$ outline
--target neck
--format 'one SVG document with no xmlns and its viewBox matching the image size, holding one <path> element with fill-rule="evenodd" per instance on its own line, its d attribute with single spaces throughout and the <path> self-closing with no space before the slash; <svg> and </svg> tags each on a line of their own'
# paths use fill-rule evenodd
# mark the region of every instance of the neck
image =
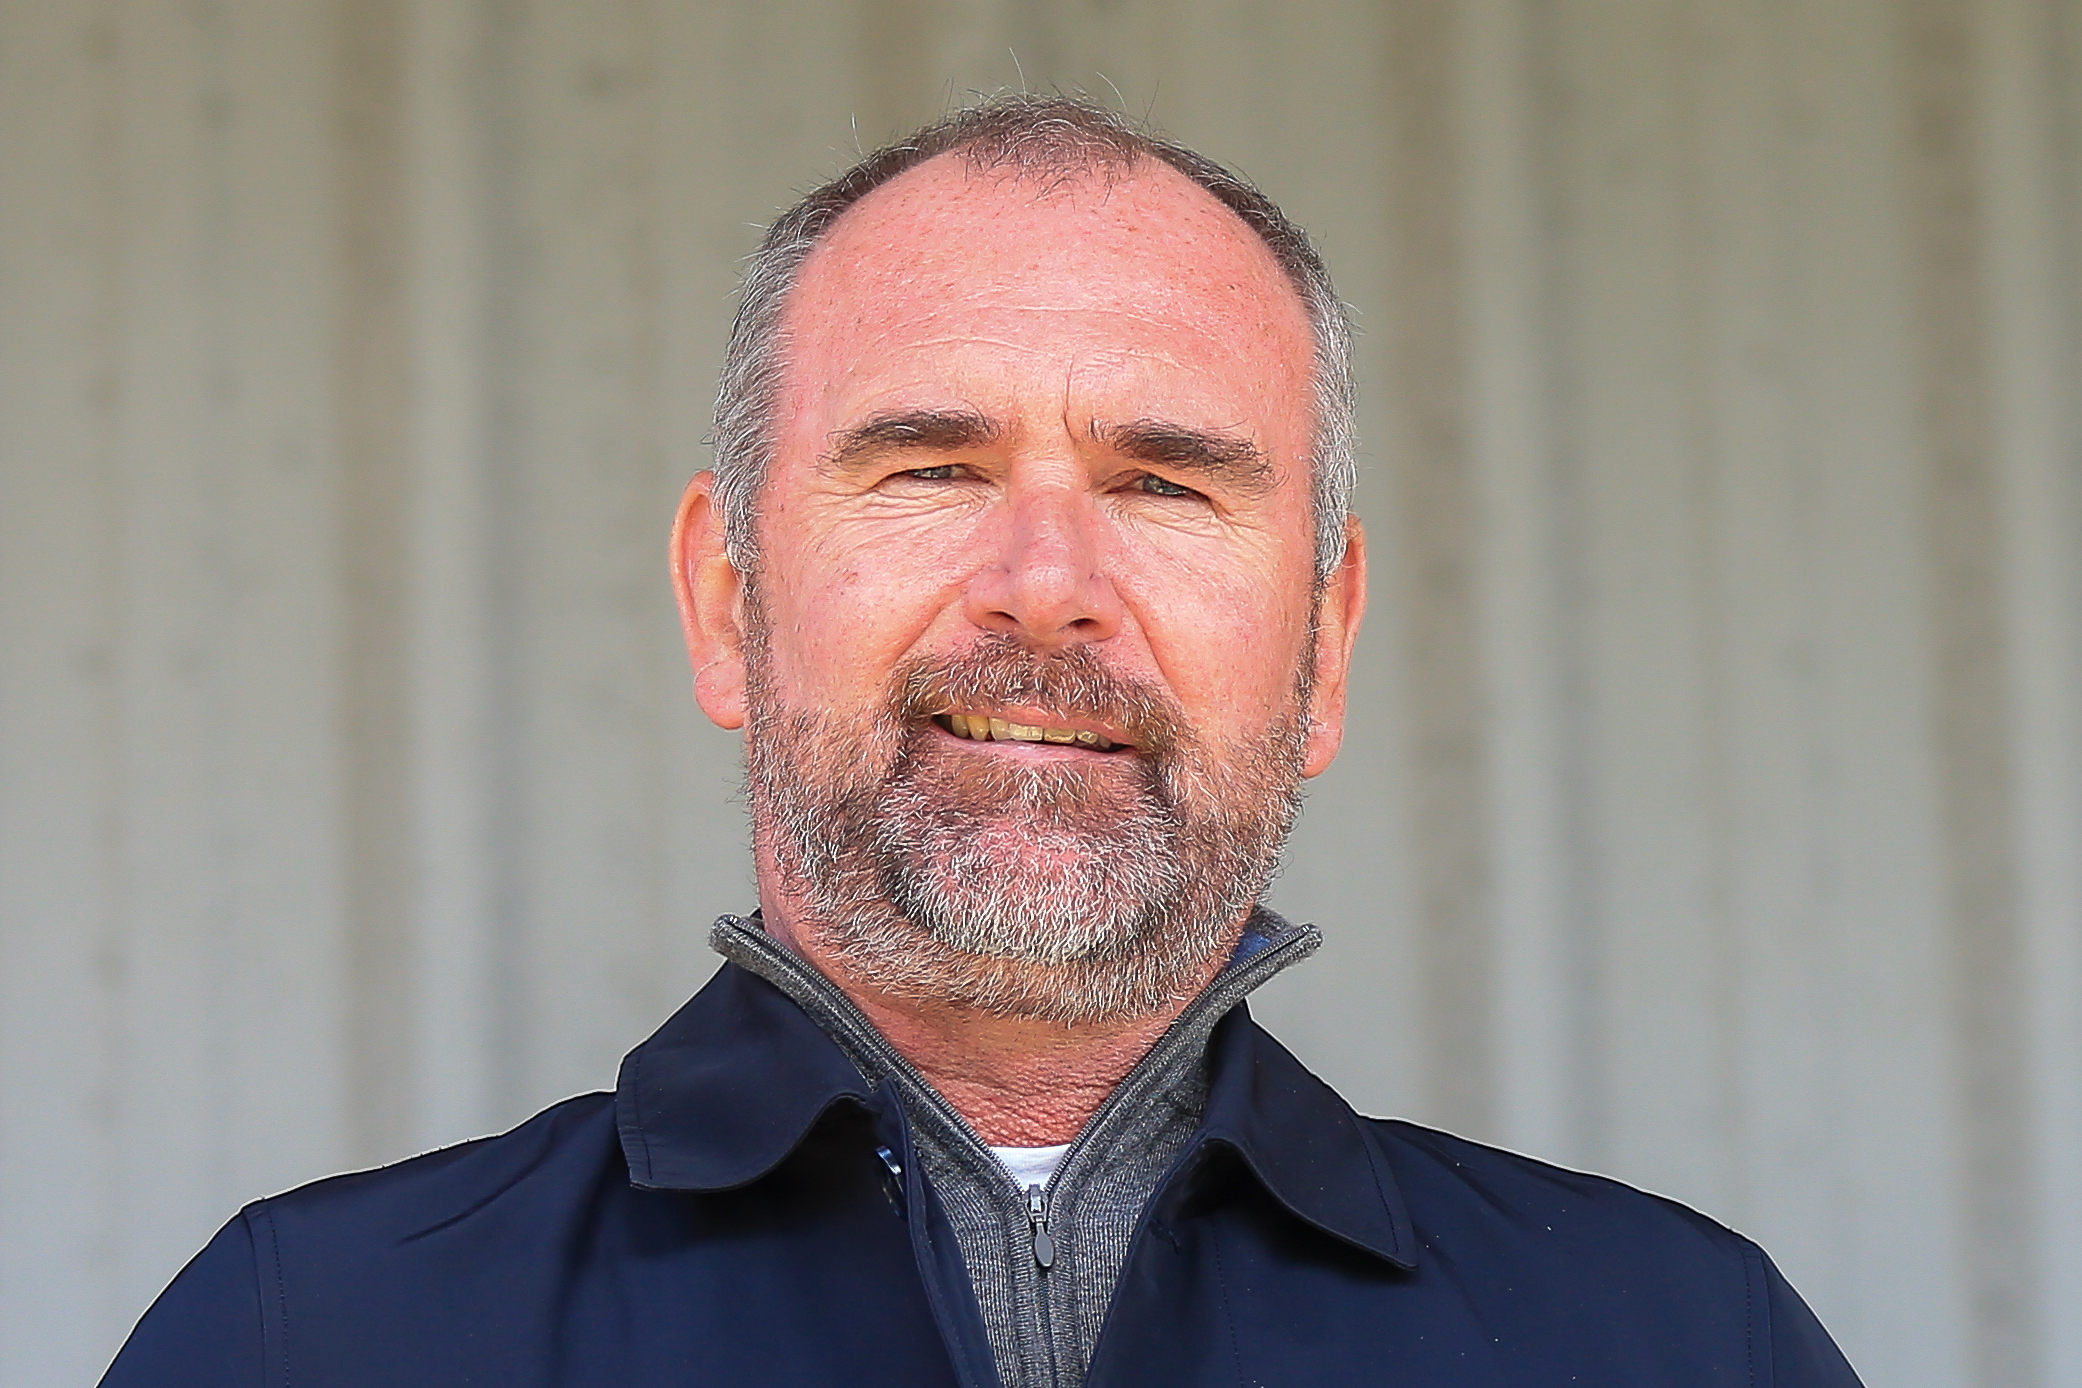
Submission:
<svg viewBox="0 0 2082 1388">
<path fill-rule="evenodd" d="M 784 896 L 761 889 L 762 918 L 769 934 L 811 964 L 843 991 L 898 1052 L 905 1056 L 991 1146 L 1036 1146 L 1072 1142 L 1138 1061 L 1149 1052 L 1194 995 L 1220 972 L 1222 957 L 1211 958 L 1192 989 L 1161 1012 L 1127 1019 L 1071 1024 L 993 1015 L 971 1008 L 891 995 L 846 968 L 844 962 L 819 946 L 819 932 Z"/>
</svg>

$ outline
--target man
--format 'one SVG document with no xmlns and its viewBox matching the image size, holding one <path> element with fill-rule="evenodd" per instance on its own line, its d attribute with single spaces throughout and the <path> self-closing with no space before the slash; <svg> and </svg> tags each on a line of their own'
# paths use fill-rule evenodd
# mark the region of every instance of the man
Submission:
<svg viewBox="0 0 2082 1388">
<path fill-rule="evenodd" d="M 1361 1119 L 1248 1019 L 1243 994 L 1314 949 L 1317 936 L 1258 907 L 1307 778 L 1335 757 L 1366 583 L 1363 533 L 1345 513 L 1352 472 L 1346 323 L 1319 260 L 1274 206 L 1220 169 L 1081 103 L 1015 97 L 970 109 L 862 162 L 778 221 L 751 267 L 719 403 L 716 471 L 695 480 L 674 533 L 673 565 L 701 706 L 720 726 L 745 729 L 760 911 L 716 925 L 724 970 L 625 1064 L 615 1093 L 569 1100 L 511 1133 L 259 1202 L 236 1218 L 159 1299 L 108 1376 L 113 1385 L 1007 1384 L 1854 1385 L 1855 1377 L 1806 1308 L 1755 1246 L 1676 1204 L 1405 1124 Z"/>
</svg>

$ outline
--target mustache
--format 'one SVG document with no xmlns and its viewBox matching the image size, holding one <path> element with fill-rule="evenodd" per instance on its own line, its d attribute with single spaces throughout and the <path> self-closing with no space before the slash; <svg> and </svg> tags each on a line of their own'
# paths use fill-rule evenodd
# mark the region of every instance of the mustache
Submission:
<svg viewBox="0 0 2082 1388">
<path fill-rule="evenodd" d="M 893 683 L 891 713 L 908 724 L 964 707 L 1031 704 L 1074 720 L 1089 720 L 1119 729 L 1138 752 L 1161 759 L 1191 741 L 1188 724 L 1174 702 L 1159 688 L 1111 670 L 1091 646 L 1078 646 L 1043 653 L 1004 633 L 986 633 L 950 656 L 914 658 L 901 666 Z"/>
</svg>

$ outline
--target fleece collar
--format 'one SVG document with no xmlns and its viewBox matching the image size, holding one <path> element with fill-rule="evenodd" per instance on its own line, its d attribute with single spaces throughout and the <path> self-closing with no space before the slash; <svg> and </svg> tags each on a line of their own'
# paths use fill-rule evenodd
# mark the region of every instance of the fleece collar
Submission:
<svg viewBox="0 0 2082 1388">
<path fill-rule="evenodd" d="M 726 963 L 705 987 L 623 1062 L 615 1096 L 618 1128 L 633 1185 L 713 1193 L 749 1185 L 775 1169 L 837 1109 L 880 1107 L 872 1088 L 837 1044 L 788 995 L 736 963 Z M 1231 1148 L 1278 1205 L 1296 1218 L 1358 1249 L 1405 1267 L 1415 1266 L 1416 1244 L 1401 1195 L 1374 1138 L 1351 1108 L 1251 1019 L 1239 1002 L 1217 1027 L 1209 1043 L 1210 1087 L 1203 1126 L 1191 1145 L 1220 1144 Z M 1247 951 L 1278 946 L 1278 935 L 1246 937 Z"/>
</svg>

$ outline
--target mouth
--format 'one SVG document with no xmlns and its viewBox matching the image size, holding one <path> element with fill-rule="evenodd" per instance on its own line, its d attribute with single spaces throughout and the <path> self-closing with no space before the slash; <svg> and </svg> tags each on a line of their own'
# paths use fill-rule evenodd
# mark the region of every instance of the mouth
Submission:
<svg viewBox="0 0 2082 1388">
<path fill-rule="evenodd" d="M 951 711 L 933 716 L 932 721 L 943 730 L 959 738 L 980 741 L 1037 743 L 1056 745 L 1103 753 L 1129 752 L 1133 749 L 1127 744 L 1096 729 L 1069 724 L 1023 723 L 1001 715 Z"/>
</svg>

